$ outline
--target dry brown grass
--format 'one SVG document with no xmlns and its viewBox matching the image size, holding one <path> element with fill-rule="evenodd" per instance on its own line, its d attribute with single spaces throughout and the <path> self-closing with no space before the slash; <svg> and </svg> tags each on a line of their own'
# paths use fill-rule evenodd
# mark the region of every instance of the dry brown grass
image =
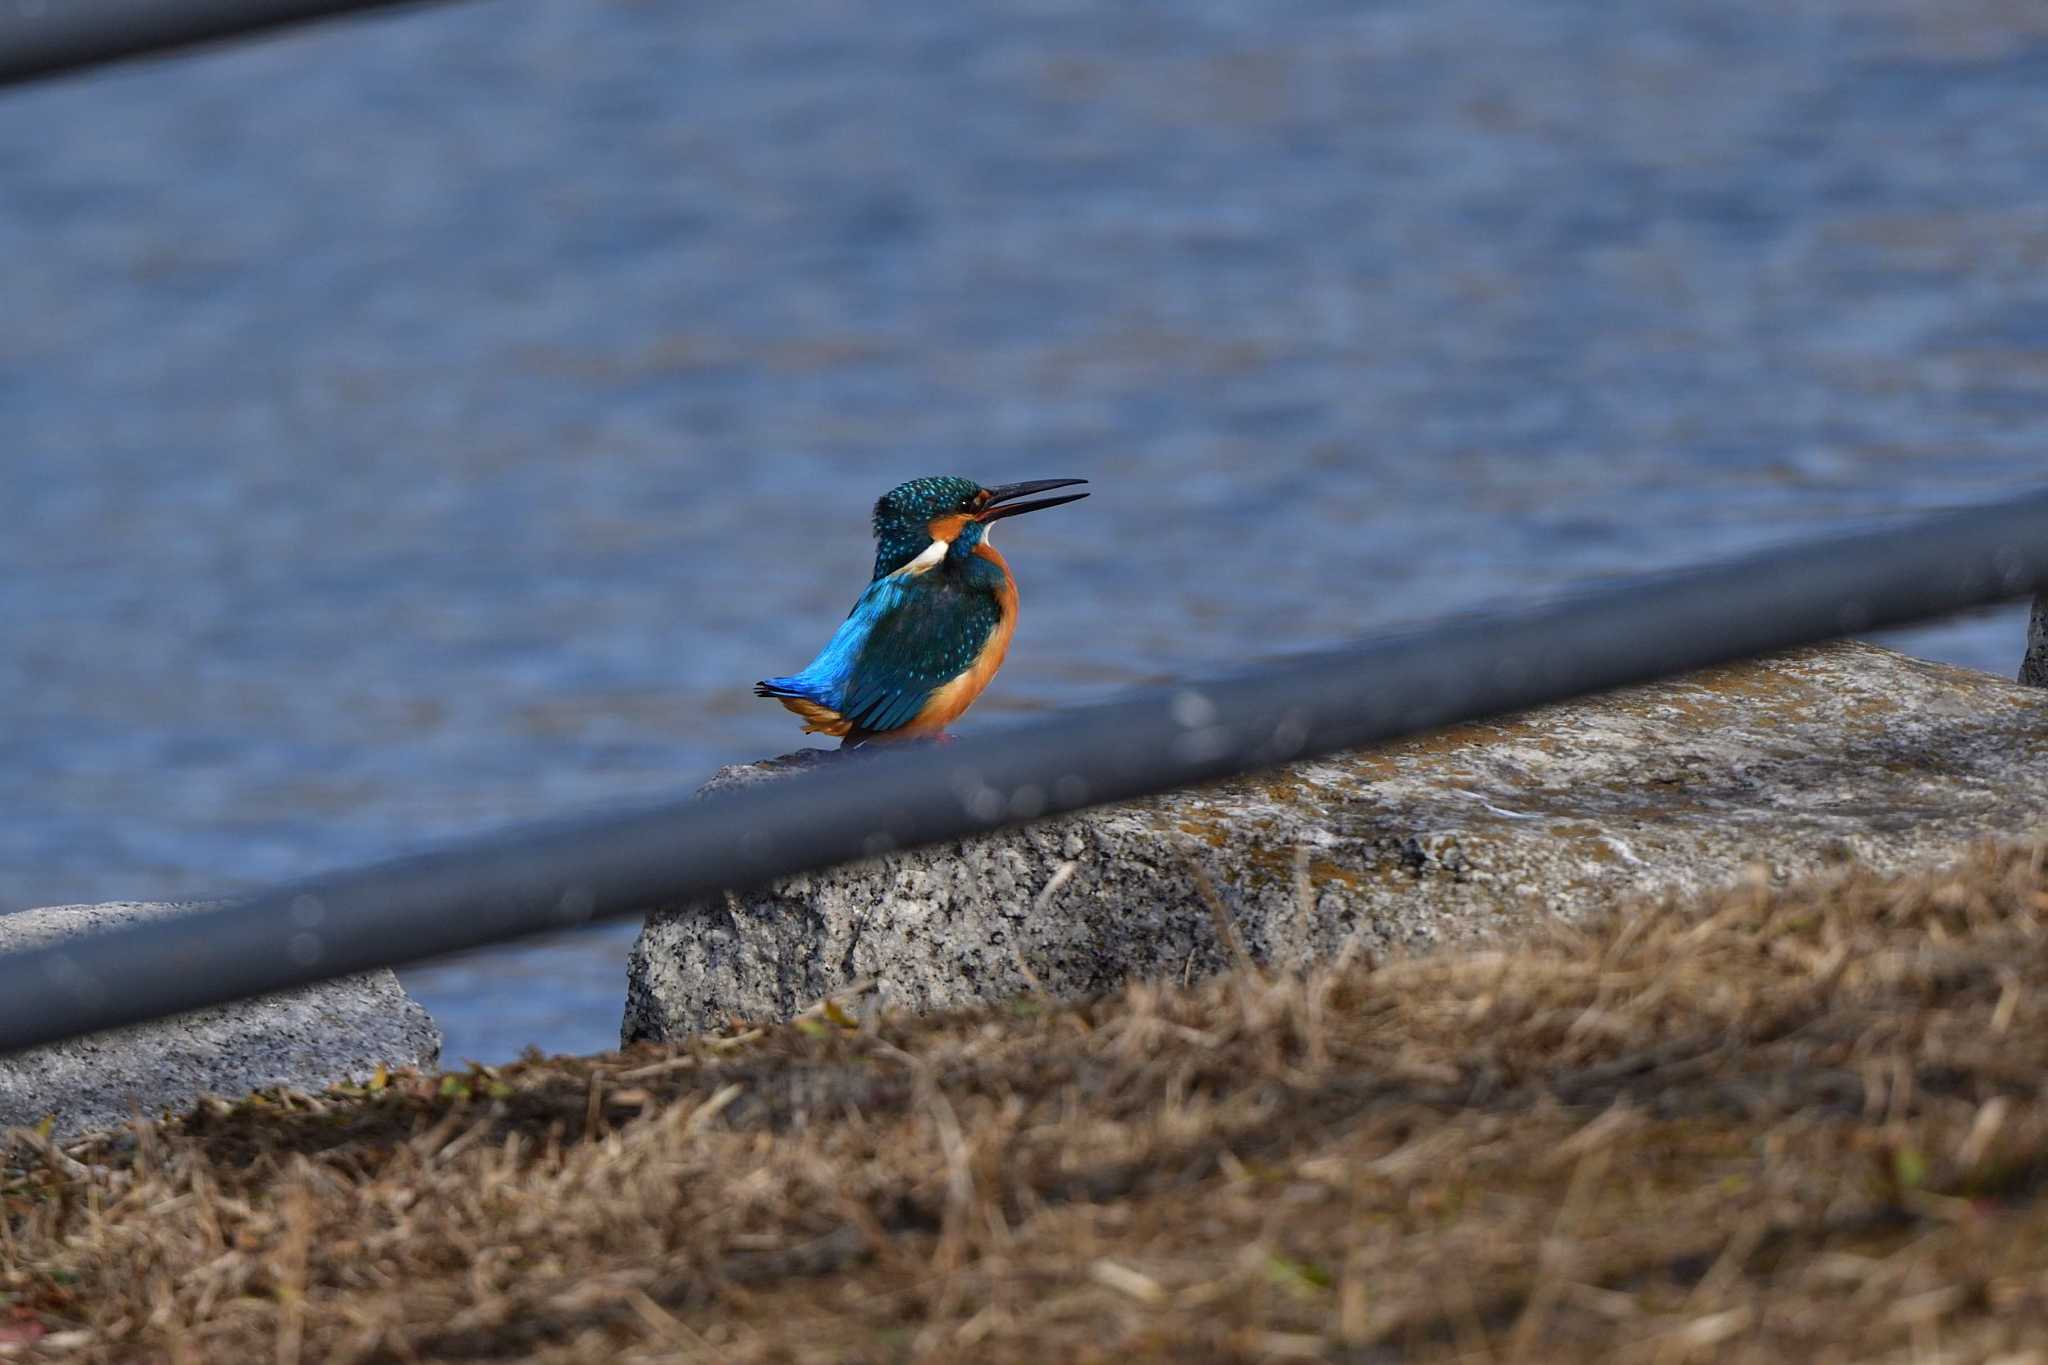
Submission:
<svg viewBox="0 0 2048 1365">
<path fill-rule="evenodd" d="M 1139 986 L 1112 1000 L 847 1026 L 832 1015 L 679 1047 L 532 1063 L 450 1079 L 401 1077 L 373 1092 L 226 1105 L 59 1153 L 19 1142 L 0 1175 L 0 1337 L 19 1358 L 166 1361 L 698 1361 L 1478 1359 L 2048 1360 L 2048 933 L 2048 848 L 1978 850 L 1948 873 L 1743 888 L 1692 906 L 1649 906 L 1594 928 L 1555 928 L 1527 945 L 1294 976 L 1245 973 L 1184 991 Z"/>
</svg>

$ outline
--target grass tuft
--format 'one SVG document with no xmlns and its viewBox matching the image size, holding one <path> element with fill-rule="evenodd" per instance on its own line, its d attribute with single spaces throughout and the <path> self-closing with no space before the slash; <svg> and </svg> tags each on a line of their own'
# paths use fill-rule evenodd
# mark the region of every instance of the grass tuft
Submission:
<svg viewBox="0 0 2048 1365">
<path fill-rule="evenodd" d="M 2048 847 L 1978 848 L 1942 871 L 1888 879 L 1859 870 L 1779 888 L 1757 880 L 1693 903 L 1646 902 L 1597 925 L 1560 926 L 1507 946 L 1298 972 L 1253 966 L 1187 989 L 1145 983 L 1096 1002 L 1028 1001 L 934 1018 L 859 1017 L 832 1001 L 794 1023 L 589 1058 L 551 1058 L 433 1077 L 394 1072 L 319 1096 L 274 1091 L 66 1146 L 17 1132 L 0 1153 L 0 1359 L 138 1361 L 909 1361 L 1609 1358 L 1641 1361 L 2027 1357 L 2048 1348 Z"/>
</svg>

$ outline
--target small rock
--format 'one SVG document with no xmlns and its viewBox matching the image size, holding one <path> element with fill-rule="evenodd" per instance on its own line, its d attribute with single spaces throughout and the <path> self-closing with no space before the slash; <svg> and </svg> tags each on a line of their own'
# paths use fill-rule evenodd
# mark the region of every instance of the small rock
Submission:
<svg viewBox="0 0 2048 1365">
<path fill-rule="evenodd" d="M 203 1094 L 235 1098 L 261 1088 L 284 1086 L 315 1093 L 334 1083 L 368 1078 L 378 1066 L 432 1068 L 439 1060 L 442 1034 L 424 1009 L 406 994 L 391 971 L 381 970 L 267 997 L 249 1000 L 0 1057 L 0 1127 L 34 1125 L 51 1116 L 58 1137 L 188 1107 Z M 149 918 L 206 909 L 204 905 L 119 902 L 33 909 L 0 916 L 0 952 L 23 950 Z"/>
<path fill-rule="evenodd" d="M 1845 641 L 1197 788 L 788 879 L 767 890 L 650 914 L 631 958 L 623 1040 L 677 1038 L 737 1019 L 781 1019 L 860 981 L 888 1008 L 927 1011 L 1011 998 L 1039 988 L 1063 995 L 1106 991 L 1133 977 L 1181 979 L 1229 964 L 1194 869 L 1216 890 L 1253 957 L 1283 965 L 1353 950 L 1385 951 L 1488 936 L 1547 913 L 1576 917 L 1639 893 L 1703 891 L 1761 864 L 1777 877 L 1813 872 L 1850 858 L 1887 870 L 1940 856 L 1979 836 L 2024 834 L 2048 820 L 2048 691 Z M 721 772 L 704 790 L 775 777 L 836 756 L 812 752 Z M 1050 896 L 1040 896 L 1067 862 L 1076 869 Z M 1306 857 L 1308 894 L 1297 889 L 1297 857 Z"/>
</svg>

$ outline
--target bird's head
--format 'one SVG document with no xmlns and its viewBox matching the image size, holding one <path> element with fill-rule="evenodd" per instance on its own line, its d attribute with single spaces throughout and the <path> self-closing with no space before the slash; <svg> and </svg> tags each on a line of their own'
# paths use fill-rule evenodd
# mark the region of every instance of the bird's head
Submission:
<svg viewBox="0 0 2048 1365">
<path fill-rule="evenodd" d="M 1050 479 L 987 487 L 964 477 L 936 476 L 912 480 L 887 492 L 875 504 L 873 525 L 878 547 L 874 573 L 876 579 L 904 567 L 943 543 L 949 552 L 970 551 L 984 539 L 991 523 L 1006 517 L 1068 503 L 1088 496 L 1085 492 L 1018 502 L 1036 492 L 1086 483 L 1081 479 Z"/>
</svg>

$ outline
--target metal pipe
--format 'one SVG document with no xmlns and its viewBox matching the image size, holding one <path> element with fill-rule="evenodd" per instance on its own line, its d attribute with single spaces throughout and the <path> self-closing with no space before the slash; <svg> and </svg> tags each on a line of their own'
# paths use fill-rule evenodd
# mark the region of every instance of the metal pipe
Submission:
<svg viewBox="0 0 2048 1365">
<path fill-rule="evenodd" d="M 1520 611 L 1462 617 L 1200 683 L 1153 691 L 948 745 L 853 755 L 791 780 L 660 805 L 635 813 L 546 825 L 462 843 L 439 853 L 329 875 L 219 908 L 0 958 L 0 1053 L 381 966 L 404 963 L 766 883 L 782 876 L 1101 803 L 1122 800 L 1809 643 L 1932 617 L 2048 589 L 2048 491 L 1985 507 L 1921 517 L 1890 529 L 1799 545 L 1696 570 L 1638 580 Z"/>
<path fill-rule="evenodd" d="M 47 78 L 102 64 L 358 12 L 420 4 L 424 0 L 0 0 L 0 86 Z"/>
</svg>

